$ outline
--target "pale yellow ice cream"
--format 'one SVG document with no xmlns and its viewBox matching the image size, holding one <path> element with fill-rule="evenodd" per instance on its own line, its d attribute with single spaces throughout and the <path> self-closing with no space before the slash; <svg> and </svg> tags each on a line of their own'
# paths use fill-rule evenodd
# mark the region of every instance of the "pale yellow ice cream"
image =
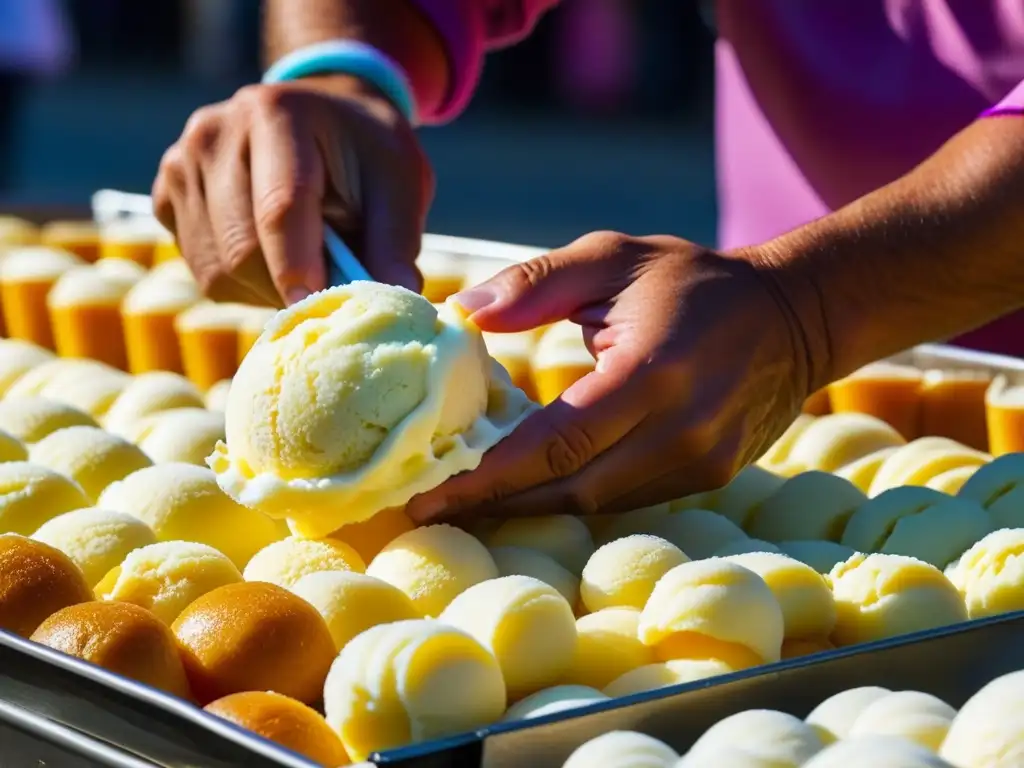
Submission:
<svg viewBox="0 0 1024 768">
<path fill-rule="evenodd" d="M 66 404 L 39 397 L 30 397 L 22 398 L 8 397 L 0 401 L 0 428 L 24 443 L 32 444 L 61 429 L 73 426 L 86 426 L 97 427 L 95 420 L 86 413 Z"/>
<path fill-rule="evenodd" d="M 952 495 L 957 495 L 968 480 L 978 471 L 980 467 L 969 465 L 951 469 L 936 475 L 927 481 L 926 487 Z"/>
<path fill-rule="evenodd" d="M 520 575 L 533 577 L 553 587 L 560 592 L 573 607 L 578 605 L 580 597 L 580 579 L 564 568 L 550 556 L 541 551 L 522 547 L 507 546 L 489 548 L 500 576 Z"/>
<path fill-rule="evenodd" d="M 163 411 L 182 408 L 204 408 L 203 394 L 187 379 L 175 373 L 164 371 L 153 371 L 135 376 L 111 406 L 103 421 L 106 429 L 134 441 L 143 427 L 141 423 L 145 418 Z"/>
<path fill-rule="evenodd" d="M 782 610 L 784 622 L 784 639 L 788 640 L 828 638 L 836 624 L 836 609 L 832 593 L 825 577 L 806 564 L 785 555 L 759 552 L 729 556 L 729 560 L 754 572 L 763 579 L 777 599 Z"/>
<path fill-rule="evenodd" d="M 90 587 L 94 587 L 112 569 L 120 564 L 131 551 L 156 543 L 156 537 L 146 524 L 130 515 L 98 508 L 85 508 L 64 513 L 46 522 L 31 537 L 52 546 L 68 555 L 81 569 Z"/>
<path fill-rule="evenodd" d="M 745 526 L 750 516 L 763 501 L 779 489 L 786 479 L 756 465 L 750 465 L 741 470 L 730 483 L 716 493 L 713 500 L 712 509 L 726 517 L 741 528 Z"/>
<path fill-rule="evenodd" d="M 303 577 L 313 573 L 329 571 L 349 571 L 360 573 L 365 572 L 365 565 L 355 550 L 343 541 L 329 538 L 319 539 L 305 539 L 292 536 L 273 542 L 255 554 L 249 561 L 242 572 L 245 581 L 262 581 L 290 589 Z"/>
<path fill-rule="evenodd" d="M 69 393 L 73 390 L 73 382 L 84 382 L 95 374 L 108 374 L 113 378 L 127 378 L 124 373 L 98 361 L 54 358 L 34 366 L 11 385 L 6 394 L 7 397 L 19 398 L 41 396 L 46 388 L 52 384 Z"/>
<path fill-rule="evenodd" d="M 471 586 L 452 600 L 439 617 L 441 621 L 465 631 L 493 653 L 501 669 L 510 700 L 516 700 L 559 682 L 571 666 L 576 649 L 577 633 L 572 607 L 555 589 L 540 581 L 527 576 L 509 576 L 493 579 Z"/>
<path fill-rule="evenodd" d="M 816 728 L 826 743 L 846 738 L 860 714 L 873 703 L 889 695 L 891 690 L 876 686 L 863 686 L 845 690 L 824 700 L 805 718 L 806 722 Z"/>
<path fill-rule="evenodd" d="M 673 513 L 653 519 L 648 527 L 648 532 L 670 542 L 680 549 L 691 559 L 699 559 L 711 557 L 714 553 L 730 543 L 748 538 L 746 533 L 734 523 L 722 515 L 703 509 L 687 509 Z"/>
<path fill-rule="evenodd" d="M 726 559 L 716 558 L 682 564 L 665 574 L 658 582 L 642 612 L 638 632 L 639 639 L 653 648 L 661 661 L 676 658 L 719 659 L 738 669 L 779 660 L 784 631 L 783 612 L 777 600 L 763 579 L 753 572 Z"/>
<path fill-rule="evenodd" d="M 775 544 L 758 539 L 747 538 L 743 539 L 739 539 L 729 542 L 720 549 L 713 553 L 713 557 L 727 557 L 733 555 L 752 553 L 775 553 L 782 554 L 782 550 Z"/>
<path fill-rule="evenodd" d="M 972 546 L 954 563 L 946 571 L 946 575 L 963 596 L 968 616 L 973 619 L 1001 614 L 1024 609 L 1024 529 L 1001 529 L 986 536 Z"/>
<path fill-rule="evenodd" d="M 183 372 L 183 362 L 175 322 L 177 315 L 200 302 L 202 297 L 199 288 L 189 274 L 188 278 L 164 276 L 164 269 L 152 271 L 149 276 L 135 284 L 125 297 L 121 306 L 129 370 L 137 374 L 158 370 L 165 370 L 179 373 Z"/>
<path fill-rule="evenodd" d="M 601 689 L 623 675 L 637 668 L 655 663 L 656 659 L 652 648 L 643 644 L 638 637 L 640 611 L 635 608 L 605 608 L 576 620 L 577 642 L 572 664 L 561 681 Z"/>
<path fill-rule="evenodd" d="M 808 471 L 790 478 L 773 494 L 764 500 L 748 524 L 746 529 L 750 536 L 773 542 L 819 539 L 839 542 L 847 521 L 854 511 L 867 501 L 867 497 L 850 482 L 834 475 L 818 471 Z"/>
<path fill-rule="evenodd" d="M 226 412 L 231 383 L 231 379 L 225 379 L 218 382 L 208 389 L 204 398 L 205 407 L 211 411 L 217 412 L 222 414 Z"/>
<path fill-rule="evenodd" d="M 89 502 L 82 490 L 74 481 L 46 467 L 27 462 L 9 462 L 0 464 L 0 533 L 14 533 L 29 536 L 47 521 L 63 513 L 90 506 Z"/>
<path fill-rule="evenodd" d="M 541 690 L 513 704 L 502 717 L 502 722 L 509 722 L 537 718 L 586 706 L 596 702 L 609 700 L 608 696 L 593 688 L 581 685 L 561 685 Z"/>
<path fill-rule="evenodd" d="M 775 472 L 785 464 L 798 437 L 812 424 L 816 421 L 816 417 L 806 414 L 800 414 L 760 459 L 755 463 L 760 467 Z"/>
<path fill-rule="evenodd" d="M 895 454 L 898 448 L 886 448 L 863 457 L 835 471 L 836 475 L 850 482 L 865 494 L 867 494 L 875 477 L 882 466 L 891 456 Z"/>
<path fill-rule="evenodd" d="M 31 461 L 60 473 L 77 482 L 90 502 L 94 503 L 108 486 L 136 471 L 151 466 L 153 462 L 138 447 L 115 435 L 96 427 L 86 426 L 72 426 L 53 432 L 32 446 L 29 453 Z"/>
<path fill-rule="evenodd" d="M 87 413 L 95 419 L 101 419 L 132 380 L 131 376 L 110 366 L 97 361 L 73 360 L 63 360 L 64 365 L 52 369 L 51 374 L 38 393 L 41 397 L 67 404 Z M 70 365 L 76 362 L 80 365 Z"/>
<path fill-rule="evenodd" d="M 993 523 L 988 513 L 978 503 L 953 497 L 925 487 L 905 486 L 884 491 L 867 502 L 854 512 L 847 525 L 840 543 L 857 551 L 905 555 L 917 558 L 943 569 L 974 543 L 993 530 Z"/>
<path fill-rule="evenodd" d="M 672 513 L 670 504 L 662 504 L 613 515 L 601 515 L 594 518 L 595 541 L 599 546 L 618 539 L 637 534 L 653 534 L 654 529 L 664 521 Z"/>
<path fill-rule="evenodd" d="M 575 750 L 561 768 L 671 768 L 676 765 L 679 755 L 667 745 L 659 740 L 647 735 L 630 731 L 612 731 L 590 740 Z"/>
<path fill-rule="evenodd" d="M 967 620 L 967 613 L 963 600 L 952 583 L 935 566 L 913 558 L 897 555 L 858 553 L 846 561 L 835 566 L 829 575 L 837 608 L 837 623 L 831 639 L 838 645 L 843 646 L 898 636 Z"/>
<path fill-rule="evenodd" d="M 936 476 L 954 468 L 966 466 L 978 467 L 992 460 L 990 455 L 967 447 L 950 439 L 937 437 L 922 437 L 900 448 L 884 462 L 873 479 L 868 496 L 875 496 L 888 489 L 906 485 L 922 486 Z"/>
<path fill-rule="evenodd" d="M 717 659 L 676 659 L 642 666 L 625 673 L 611 682 L 603 689 L 605 694 L 612 698 L 617 698 L 643 692 L 672 686 L 686 684 L 739 671 L 725 662 Z"/>
<path fill-rule="evenodd" d="M 25 461 L 28 457 L 28 449 L 20 440 L 6 432 L 0 429 L 0 463 L 15 461 Z"/>
<path fill-rule="evenodd" d="M 844 561 L 856 554 L 855 550 L 834 542 L 823 540 L 792 540 L 779 542 L 778 546 L 782 553 L 806 564 L 821 574 L 828 574 L 836 564 Z"/>
<path fill-rule="evenodd" d="M 825 746 L 816 730 L 802 720 L 787 713 L 765 709 L 750 709 L 725 718 L 708 729 L 694 744 L 687 754 L 687 759 L 713 754 L 732 749 L 779 768 L 798 768 Z M 723 766 L 732 764 L 724 761 Z"/>
<path fill-rule="evenodd" d="M 39 228 L 30 221 L 13 216 L 0 216 L 0 250 L 16 246 L 31 245 L 39 242 L 40 232 Z"/>
<path fill-rule="evenodd" d="M 418 528 L 400 535 L 383 549 L 367 567 L 366 573 L 393 585 L 410 597 L 423 616 L 437 617 L 456 596 L 475 584 L 499 577 L 498 570 L 489 552 L 476 538 L 458 528 L 442 524 Z"/>
<path fill-rule="evenodd" d="M 412 619 L 422 618 L 409 597 L 395 587 L 380 580 L 352 570 L 339 570 L 316 571 L 301 577 L 290 587 L 291 591 L 314 606 L 324 619 L 339 652 L 357 635 L 373 626 Z"/>
<path fill-rule="evenodd" d="M 819 418 L 798 436 L 787 458 L 787 462 L 807 469 L 833 472 L 879 450 L 905 445 L 906 441 L 893 427 L 878 418 L 860 413 L 834 413 Z"/>
<path fill-rule="evenodd" d="M 347 543 L 358 553 L 365 563 L 369 563 L 390 543 L 399 536 L 412 530 L 417 527 L 402 508 L 392 508 L 378 513 L 366 521 L 346 525 L 331 534 L 331 538 L 339 539 Z"/>
<path fill-rule="evenodd" d="M 988 510 L 995 528 L 1015 528 L 1024 527 L 1024 453 L 1010 453 L 999 457 L 990 463 L 979 467 L 958 493 L 958 497 L 978 502 Z"/>
<path fill-rule="evenodd" d="M 990 682 L 973 695 L 960 709 L 950 728 L 939 752 L 940 756 L 958 768 L 1016 768 L 1024 763 L 1024 670 L 1004 675 Z"/>
<path fill-rule="evenodd" d="M 4 396 L 14 383 L 33 369 L 43 364 L 55 360 L 52 352 L 33 343 L 14 339 L 1 339 L 0 344 L 0 396 Z"/>
<path fill-rule="evenodd" d="M 676 546 L 659 537 L 640 534 L 616 540 L 602 546 L 591 556 L 582 572 L 580 591 L 583 604 L 588 611 L 595 612 L 605 608 L 628 607 L 639 610 L 644 607 L 657 581 L 667 572 L 676 566 L 689 561 L 688 557 Z"/>
<path fill-rule="evenodd" d="M 166 463 L 142 469 L 111 485 L 101 494 L 97 506 L 134 515 L 148 524 L 161 541 L 184 540 L 204 543 L 224 553 L 241 569 L 255 553 L 272 542 L 283 538 L 285 533 L 279 524 L 257 512 L 238 505 L 220 490 L 210 469 L 179 463 Z"/>
<path fill-rule="evenodd" d="M 900 691 L 887 694 L 867 706 L 856 719 L 849 731 L 849 737 L 876 735 L 898 736 L 913 742 L 933 752 L 938 752 L 957 713 L 955 709 L 937 697 L 917 691 Z"/>
<path fill-rule="evenodd" d="M 348 643 L 332 665 L 324 687 L 324 708 L 327 722 L 339 736 L 352 760 L 365 760 L 371 753 L 473 730 L 497 721 L 506 710 L 506 692 L 501 670 L 495 657 L 469 634 L 435 620 L 409 620 L 371 627 Z"/>
<path fill-rule="evenodd" d="M 863 736 L 835 743 L 820 752 L 804 764 L 803 768 L 955 768 L 944 760 L 928 750 L 902 738 L 889 736 Z M 990 762 L 986 766 L 994 768 Z"/>
<path fill-rule="evenodd" d="M 136 443 L 155 463 L 179 462 L 205 467 L 205 460 L 213 451 L 218 441 L 224 439 L 224 415 L 200 408 L 176 408 L 156 413 L 137 422 L 137 429 L 133 430 Z"/>
<path fill-rule="evenodd" d="M 223 488 L 235 499 L 277 518 L 288 518 L 294 532 L 309 536 L 325 535 L 345 524 L 365 520 L 381 510 L 404 505 L 414 495 L 433 488 L 453 474 L 476 467 L 484 454 L 535 408 L 487 354 L 478 330 L 463 318 L 453 304 L 439 311 L 422 297 L 400 288 L 374 283 L 358 282 L 317 293 L 278 314 L 248 355 L 233 380 L 226 415 L 227 440 L 209 460 Z"/>
<path fill-rule="evenodd" d="M 580 519 L 567 515 L 551 515 L 534 517 L 512 518 L 505 521 L 486 539 L 490 547 L 514 546 L 531 548 L 545 553 L 573 574 L 580 575 L 594 551 L 594 543 L 588 528 Z"/>
</svg>

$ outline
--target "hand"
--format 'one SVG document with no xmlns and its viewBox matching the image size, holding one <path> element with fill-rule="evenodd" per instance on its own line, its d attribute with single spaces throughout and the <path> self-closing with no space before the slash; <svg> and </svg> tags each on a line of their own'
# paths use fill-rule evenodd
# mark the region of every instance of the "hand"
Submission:
<svg viewBox="0 0 1024 768">
<path fill-rule="evenodd" d="M 421 278 L 414 265 L 433 189 L 433 175 L 410 126 L 390 102 L 353 77 L 324 77 L 277 85 L 246 86 L 226 102 L 199 109 L 188 122 L 181 138 L 164 155 L 153 190 L 155 214 L 176 236 L 184 257 L 204 290 L 212 299 L 278 306 L 289 304 L 325 287 L 326 271 L 322 237 L 325 220 L 349 243 L 376 279 L 418 290 Z"/>
<path fill-rule="evenodd" d="M 419 524 L 481 515 L 500 516 L 615 513 L 643 507 L 725 485 L 742 466 L 757 458 L 799 413 L 802 402 L 818 385 L 808 363 L 806 331 L 778 281 L 777 269 L 749 254 L 721 254 L 673 237 L 632 238 L 612 233 L 594 233 L 564 248 L 507 269 L 490 281 L 457 297 L 479 328 L 495 332 L 521 331 L 566 318 L 582 324 L 587 344 L 597 360 L 596 371 L 576 382 L 554 403 L 533 415 L 485 456 L 478 469 L 453 477 L 436 489 L 413 499 L 406 511 Z"/>
</svg>

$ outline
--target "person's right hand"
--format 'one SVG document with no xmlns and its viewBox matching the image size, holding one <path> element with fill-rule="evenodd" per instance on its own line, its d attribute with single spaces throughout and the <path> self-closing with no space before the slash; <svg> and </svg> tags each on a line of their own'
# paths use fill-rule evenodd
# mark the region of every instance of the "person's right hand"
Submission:
<svg viewBox="0 0 1024 768">
<path fill-rule="evenodd" d="M 284 84 L 245 86 L 227 101 L 197 110 L 188 122 L 180 139 L 164 154 L 153 190 L 155 216 L 175 235 L 183 255 L 207 296 L 216 300 L 284 306 L 325 287 L 326 267 L 323 249 L 323 224 L 328 222 L 348 242 L 375 279 L 417 290 L 422 280 L 414 264 L 433 191 L 433 174 L 410 125 L 387 99 L 352 77 L 332 76 Z"/>
</svg>

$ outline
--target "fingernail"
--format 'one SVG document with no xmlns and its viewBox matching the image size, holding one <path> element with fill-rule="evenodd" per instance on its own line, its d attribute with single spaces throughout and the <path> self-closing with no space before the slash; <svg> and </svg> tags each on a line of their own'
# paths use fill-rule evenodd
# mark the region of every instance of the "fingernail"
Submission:
<svg viewBox="0 0 1024 768">
<path fill-rule="evenodd" d="M 311 291 L 302 286 L 296 286 L 287 290 L 285 298 L 289 306 L 301 301 L 311 295 Z"/>
<path fill-rule="evenodd" d="M 468 313 L 471 314 L 487 307 L 494 303 L 498 297 L 496 293 L 493 289 L 482 286 L 460 292 L 454 296 L 454 301 Z"/>
</svg>

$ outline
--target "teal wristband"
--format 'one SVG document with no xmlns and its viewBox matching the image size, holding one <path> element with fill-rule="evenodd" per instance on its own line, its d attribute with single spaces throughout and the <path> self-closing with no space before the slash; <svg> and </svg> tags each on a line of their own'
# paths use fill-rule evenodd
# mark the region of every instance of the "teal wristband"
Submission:
<svg viewBox="0 0 1024 768">
<path fill-rule="evenodd" d="M 265 72 L 262 81 L 269 84 L 292 81 L 311 76 L 330 74 L 345 74 L 360 78 L 372 84 L 388 98 L 410 123 L 416 124 L 416 110 L 411 88 L 402 69 L 386 55 L 374 47 L 357 41 L 335 40 L 310 45 L 291 52 L 276 62 Z"/>
</svg>

